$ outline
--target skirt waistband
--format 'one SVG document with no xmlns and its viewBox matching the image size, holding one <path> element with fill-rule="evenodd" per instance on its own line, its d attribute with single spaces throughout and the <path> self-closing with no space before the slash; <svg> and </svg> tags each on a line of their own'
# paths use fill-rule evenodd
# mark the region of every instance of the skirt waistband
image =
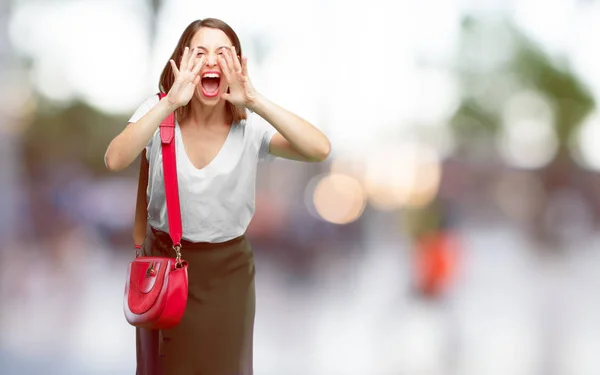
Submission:
<svg viewBox="0 0 600 375">
<path fill-rule="evenodd" d="M 242 235 L 227 241 L 223 242 L 194 242 L 183 239 L 181 241 L 182 249 L 200 249 L 215 248 L 229 246 L 236 243 L 240 242 L 244 239 L 246 235 L 244 234 Z M 172 241 L 170 235 L 166 232 L 150 227 L 150 231 L 154 236 L 156 240 L 168 245 L 170 248 Z"/>
</svg>

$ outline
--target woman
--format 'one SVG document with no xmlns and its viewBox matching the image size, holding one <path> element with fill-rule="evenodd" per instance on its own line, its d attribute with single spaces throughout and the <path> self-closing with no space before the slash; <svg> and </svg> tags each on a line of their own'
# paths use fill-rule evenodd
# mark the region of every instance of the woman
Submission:
<svg viewBox="0 0 600 375">
<path fill-rule="evenodd" d="M 111 141 L 105 156 L 106 167 L 114 172 L 128 167 L 143 151 L 149 164 L 148 199 L 148 229 L 142 250 L 145 255 L 173 255 L 168 230 L 163 180 L 159 125 L 174 110 L 176 115 L 175 143 L 183 230 L 182 253 L 189 266 L 189 296 L 185 314 L 180 324 L 172 330 L 157 332 L 137 329 L 138 375 L 165 374 L 240 375 L 252 374 L 252 350 L 255 304 L 253 255 L 244 233 L 254 213 L 254 193 L 257 162 L 274 156 L 301 161 L 319 162 L 326 159 L 331 149 L 327 137 L 307 121 L 275 104 L 256 91 L 249 78 L 246 58 L 242 56 L 240 42 L 234 31 L 225 22 L 215 19 L 193 21 L 184 31 L 160 78 L 161 91 L 168 94 L 163 98 L 153 95 L 138 108 L 123 131 Z M 151 343 L 160 335 L 160 351 Z"/>
</svg>

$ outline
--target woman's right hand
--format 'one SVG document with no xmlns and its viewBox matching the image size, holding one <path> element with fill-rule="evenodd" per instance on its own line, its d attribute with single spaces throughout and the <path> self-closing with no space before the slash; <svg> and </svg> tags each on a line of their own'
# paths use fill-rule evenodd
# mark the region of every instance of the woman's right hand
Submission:
<svg viewBox="0 0 600 375">
<path fill-rule="evenodd" d="M 169 60 L 171 65 L 175 79 L 173 84 L 166 97 L 169 103 L 178 108 L 187 105 L 191 99 L 195 91 L 196 87 L 200 81 L 200 77 L 199 73 L 206 60 L 204 55 L 198 59 L 196 56 L 196 49 L 195 47 L 190 51 L 189 47 L 185 47 L 181 60 L 180 67 L 178 69 L 173 59 Z"/>
</svg>

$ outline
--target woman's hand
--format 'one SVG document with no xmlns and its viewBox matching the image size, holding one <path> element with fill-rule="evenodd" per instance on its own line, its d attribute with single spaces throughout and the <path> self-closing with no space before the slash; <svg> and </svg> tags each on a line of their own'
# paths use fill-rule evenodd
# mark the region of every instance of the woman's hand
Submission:
<svg viewBox="0 0 600 375">
<path fill-rule="evenodd" d="M 242 107 L 251 108 L 258 95 L 249 78 L 247 68 L 247 58 L 243 57 L 241 64 L 234 46 L 224 51 L 224 54 L 219 56 L 218 61 L 220 67 L 224 75 L 229 87 L 229 93 L 222 94 L 222 98 L 237 106 Z"/>
<path fill-rule="evenodd" d="M 206 60 L 204 56 L 200 58 L 196 58 L 196 50 L 195 46 L 190 52 L 189 47 L 185 47 L 181 60 L 179 69 L 172 58 L 170 61 L 175 80 L 166 97 L 169 103 L 177 108 L 187 105 L 191 99 L 201 78 L 199 73 Z"/>
</svg>

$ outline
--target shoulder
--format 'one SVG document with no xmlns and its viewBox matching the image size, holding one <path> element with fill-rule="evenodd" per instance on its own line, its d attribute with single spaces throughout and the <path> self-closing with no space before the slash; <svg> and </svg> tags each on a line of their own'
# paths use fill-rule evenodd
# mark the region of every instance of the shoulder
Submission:
<svg viewBox="0 0 600 375">
<path fill-rule="evenodd" d="M 246 110 L 246 118 L 241 120 L 235 124 L 237 128 L 243 131 L 246 137 L 254 133 L 253 129 L 254 117 L 255 116 L 257 116 L 247 109 Z"/>
<path fill-rule="evenodd" d="M 157 103 L 158 105 L 159 99 L 158 94 L 154 94 L 145 99 L 145 101 L 141 104 L 146 106 L 149 108 L 153 108 Z"/>
<path fill-rule="evenodd" d="M 157 94 L 154 94 L 143 101 L 138 107 L 133 114 L 129 120 L 129 122 L 136 122 L 152 109 L 159 102 L 159 98 Z"/>
<path fill-rule="evenodd" d="M 245 134 L 248 134 L 247 138 L 251 143 L 254 149 L 258 150 L 258 154 L 259 160 L 265 160 L 269 158 L 270 143 L 273 137 L 277 132 L 275 128 L 259 115 L 247 109 L 247 118 L 244 123 L 245 129 Z"/>
<path fill-rule="evenodd" d="M 249 128 L 251 132 L 258 134 L 262 133 L 271 126 L 260 116 L 254 112 L 247 109 L 246 110 L 247 117 L 246 120 L 242 120 L 243 124 L 248 128 Z"/>
<path fill-rule="evenodd" d="M 139 106 L 137 110 L 143 110 L 148 111 L 158 104 L 159 100 L 158 94 L 154 94 L 146 98 Z"/>
<path fill-rule="evenodd" d="M 256 116 L 253 112 L 248 109 L 245 109 L 246 117 L 246 118 L 241 120 L 239 123 L 240 125 L 245 126 L 250 126 L 250 125 L 252 122 L 254 116 Z"/>
</svg>

